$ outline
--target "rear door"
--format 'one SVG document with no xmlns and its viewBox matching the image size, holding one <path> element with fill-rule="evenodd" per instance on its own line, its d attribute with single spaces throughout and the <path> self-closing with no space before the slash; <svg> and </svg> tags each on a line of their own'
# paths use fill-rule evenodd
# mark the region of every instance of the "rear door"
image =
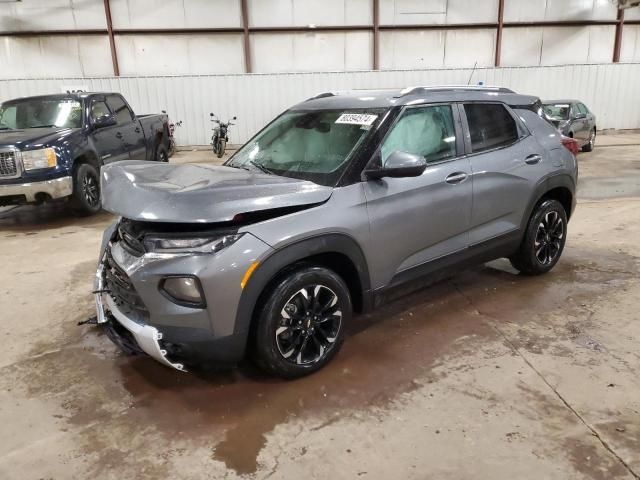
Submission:
<svg viewBox="0 0 640 480">
<path fill-rule="evenodd" d="M 465 103 L 463 119 L 468 125 L 468 135 L 466 139 L 466 147 L 469 154 L 473 184 L 473 203 L 469 241 L 471 246 L 479 244 L 517 231 L 525 214 L 528 203 L 538 181 L 553 168 L 547 152 L 506 105 L 499 103 Z"/>
<path fill-rule="evenodd" d="M 406 178 L 387 178 L 366 181 L 364 187 L 370 221 L 372 249 L 375 262 L 371 269 L 374 288 L 387 285 L 404 274 L 410 274 L 413 268 L 467 247 L 472 195 L 469 160 L 463 155 L 462 129 L 457 105 L 441 104 L 424 106 L 406 107 L 382 143 L 370 166 L 382 165 L 393 151 L 403 151 L 423 156 L 429 164 L 421 176 Z"/>
<path fill-rule="evenodd" d="M 93 97 L 89 106 L 89 122 L 92 127 L 92 131 L 91 135 L 94 145 L 102 163 L 107 163 L 115 161 L 124 160 L 129 158 L 128 152 L 125 150 L 123 141 L 118 135 L 118 125 L 103 127 L 98 129 L 94 127 L 95 122 L 98 118 L 113 114 L 108 106 L 104 97 Z"/>
<path fill-rule="evenodd" d="M 116 116 L 118 124 L 118 135 L 124 143 L 124 147 L 129 159 L 146 160 L 146 146 L 143 132 L 139 122 L 132 111 L 120 95 L 114 94 L 107 96 L 107 103 Z"/>
</svg>

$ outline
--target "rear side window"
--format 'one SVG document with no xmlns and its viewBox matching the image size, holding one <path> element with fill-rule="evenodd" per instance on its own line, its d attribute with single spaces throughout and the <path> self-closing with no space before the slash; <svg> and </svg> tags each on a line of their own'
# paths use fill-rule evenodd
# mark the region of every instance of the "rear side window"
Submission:
<svg viewBox="0 0 640 480">
<path fill-rule="evenodd" d="M 470 132 L 472 151 L 476 153 L 512 144 L 519 138 L 517 126 L 515 120 L 501 104 L 473 104 L 465 104 L 464 107 Z"/>
<path fill-rule="evenodd" d="M 123 124 L 130 123 L 133 119 L 133 114 L 126 104 L 124 102 L 121 97 L 113 95 L 115 96 L 109 96 L 107 100 L 108 105 L 115 114 L 117 118 L 117 124 Z"/>
</svg>

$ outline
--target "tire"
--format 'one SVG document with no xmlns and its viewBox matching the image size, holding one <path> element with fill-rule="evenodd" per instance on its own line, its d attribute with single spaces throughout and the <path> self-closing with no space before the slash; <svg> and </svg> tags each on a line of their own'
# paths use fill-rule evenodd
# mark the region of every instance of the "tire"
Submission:
<svg viewBox="0 0 640 480">
<path fill-rule="evenodd" d="M 167 163 L 169 160 L 169 156 L 168 152 L 166 148 L 163 144 L 159 144 L 156 149 L 155 154 L 155 161 L 160 162 Z"/>
<path fill-rule="evenodd" d="M 290 379 L 308 375 L 320 369 L 330 361 L 339 350 L 344 340 L 345 328 L 352 316 L 352 304 L 348 288 L 340 276 L 328 269 L 321 267 L 305 267 L 290 272 L 275 282 L 263 297 L 262 307 L 257 314 L 252 356 L 256 364 L 267 373 L 284 378 Z"/>
<path fill-rule="evenodd" d="M 524 237 L 516 254 L 509 258 L 514 268 L 527 275 L 537 275 L 545 273 L 551 270 L 559 260 L 565 245 L 567 232 L 567 216 L 564 208 L 558 200 L 548 199 L 541 202 L 533 212 L 528 224 Z"/>
<path fill-rule="evenodd" d="M 589 139 L 588 143 L 583 146 L 582 149 L 583 152 L 592 152 L 595 146 L 596 134 L 596 129 L 594 128 L 590 133 Z"/>
<path fill-rule="evenodd" d="M 73 191 L 71 199 L 71 206 L 74 211 L 81 215 L 91 215 L 99 212 L 101 208 L 100 187 L 100 179 L 98 171 L 93 165 L 86 163 L 82 163 L 76 168 L 73 178 Z"/>
<path fill-rule="evenodd" d="M 218 158 L 222 158 L 224 156 L 226 145 L 226 140 L 222 139 L 219 141 L 218 148 L 216 154 Z"/>
</svg>

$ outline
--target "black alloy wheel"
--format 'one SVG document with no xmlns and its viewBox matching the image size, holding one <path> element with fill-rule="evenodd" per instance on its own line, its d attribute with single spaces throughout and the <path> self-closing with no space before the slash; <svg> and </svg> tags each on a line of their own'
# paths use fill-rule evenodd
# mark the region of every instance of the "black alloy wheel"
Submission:
<svg viewBox="0 0 640 480">
<path fill-rule="evenodd" d="M 565 228 L 564 222 L 558 211 L 549 211 L 544 215 L 539 223 L 534 244 L 535 254 L 536 258 L 541 265 L 550 265 L 560 253 L 564 238 Z"/>
<path fill-rule="evenodd" d="M 310 374 L 322 368 L 335 356 L 344 341 L 346 328 L 352 316 L 352 304 L 349 289 L 343 279 L 336 272 L 324 267 L 302 264 L 289 267 L 286 272 L 275 278 L 262 294 L 253 324 L 251 354 L 256 363 L 264 370 L 271 374 L 285 378 L 295 378 Z"/>
<path fill-rule="evenodd" d="M 292 295 L 280 312 L 281 322 L 275 332 L 275 337 L 279 352 L 287 361 L 300 365 L 311 364 L 321 361 L 323 357 L 329 353 L 334 346 L 342 325 L 342 314 L 336 293 L 327 286 L 318 284 L 302 288 Z"/>
<path fill-rule="evenodd" d="M 543 200 L 534 210 L 530 218 L 519 248 L 509 259 L 512 265 L 523 274 L 534 275 L 545 273 L 551 270 L 559 260 L 565 245 L 567 234 L 567 215 L 563 206 L 558 200 L 552 199 Z"/>
</svg>

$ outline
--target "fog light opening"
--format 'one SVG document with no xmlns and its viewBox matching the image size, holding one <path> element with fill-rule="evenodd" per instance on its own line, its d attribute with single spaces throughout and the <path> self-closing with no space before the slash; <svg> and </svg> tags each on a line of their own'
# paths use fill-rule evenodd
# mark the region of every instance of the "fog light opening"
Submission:
<svg viewBox="0 0 640 480">
<path fill-rule="evenodd" d="M 201 285 L 198 278 L 194 276 L 173 276 L 163 279 L 160 285 L 160 291 L 172 301 L 177 304 L 194 308 L 206 308 L 205 300 Z"/>
</svg>

